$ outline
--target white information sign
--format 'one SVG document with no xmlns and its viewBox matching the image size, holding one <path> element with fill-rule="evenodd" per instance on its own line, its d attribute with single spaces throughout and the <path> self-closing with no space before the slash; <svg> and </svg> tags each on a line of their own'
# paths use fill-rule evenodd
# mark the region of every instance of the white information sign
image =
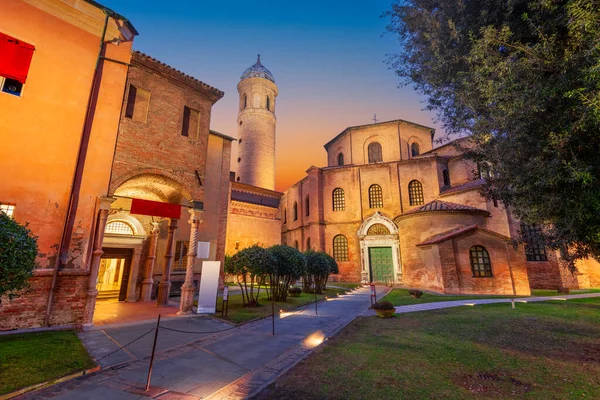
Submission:
<svg viewBox="0 0 600 400">
<path fill-rule="evenodd" d="M 197 244 L 197 253 L 196 258 L 203 259 L 209 258 L 210 256 L 210 242 L 205 242 L 199 241 Z"/>
<path fill-rule="evenodd" d="M 228 299 L 228 286 L 224 286 L 223 291 L 223 295 L 222 297 L 223 301 L 227 301 Z"/>
<path fill-rule="evenodd" d="M 220 261 L 202 261 L 202 270 L 199 293 L 197 313 L 216 313 L 216 301 L 220 269 Z"/>
</svg>

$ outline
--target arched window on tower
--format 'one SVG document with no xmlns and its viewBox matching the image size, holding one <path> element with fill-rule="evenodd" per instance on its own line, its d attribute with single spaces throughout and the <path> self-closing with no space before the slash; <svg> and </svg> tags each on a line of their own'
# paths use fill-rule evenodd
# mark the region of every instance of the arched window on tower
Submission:
<svg viewBox="0 0 600 400">
<path fill-rule="evenodd" d="M 298 206 L 297 202 L 294 202 L 293 209 L 293 219 L 295 222 L 298 218 Z"/>
<path fill-rule="evenodd" d="M 380 143 L 376 142 L 373 142 L 369 144 L 368 149 L 368 161 L 369 163 L 373 163 L 382 162 L 382 147 Z"/>
<path fill-rule="evenodd" d="M 310 238 L 307 238 L 306 247 L 306 251 L 310 251 L 311 249 L 311 243 Z"/>
<path fill-rule="evenodd" d="M 266 99 L 266 106 L 267 110 L 271 111 L 271 101 L 269 96 L 267 96 Z"/>
<path fill-rule="evenodd" d="M 423 190 L 422 185 L 419 180 L 413 180 L 408 184 L 409 198 L 409 202 L 410 206 L 418 205 L 422 205 L 424 202 Z"/>
<path fill-rule="evenodd" d="M 283 215 L 283 224 L 286 224 L 287 222 L 287 210 L 288 209 L 284 208 Z"/>
<path fill-rule="evenodd" d="M 247 94 L 244 94 L 243 97 L 243 107 L 244 109 L 247 108 Z"/>
<path fill-rule="evenodd" d="M 343 235 L 335 235 L 333 242 L 333 256 L 336 261 L 348 261 L 348 243 L 347 238 Z"/>
<path fill-rule="evenodd" d="M 299 245 L 298 240 L 295 240 L 294 244 L 294 248 L 297 250 L 299 250 Z"/>
<path fill-rule="evenodd" d="M 337 157 L 337 162 L 338 166 L 343 166 L 344 164 L 344 157 L 343 153 L 339 153 Z"/>
<path fill-rule="evenodd" d="M 369 187 L 369 206 L 371 209 L 376 208 L 382 208 L 383 206 L 383 199 L 381 186 L 374 184 Z"/>
<path fill-rule="evenodd" d="M 332 194 L 333 210 L 334 211 L 340 211 L 345 209 L 345 199 L 344 190 L 340 188 L 335 188 Z"/>
<path fill-rule="evenodd" d="M 420 148 L 419 144 L 415 142 L 416 143 L 412 143 L 411 148 L 411 153 L 412 157 L 418 156 L 420 153 Z"/>
<path fill-rule="evenodd" d="M 305 199 L 305 215 L 308 216 L 310 215 L 310 202 L 308 194 Z"/>
</svg>

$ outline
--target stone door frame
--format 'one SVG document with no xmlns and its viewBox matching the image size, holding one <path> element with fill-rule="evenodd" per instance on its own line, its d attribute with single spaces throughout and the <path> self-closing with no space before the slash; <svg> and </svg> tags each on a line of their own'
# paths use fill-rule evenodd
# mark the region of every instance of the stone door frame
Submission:
<svg viewBox="0 0 600 400">
<path fill-rule="evenodd" d="M 394 266 L 393 277 L 393 283 L 396 284 L 402 282 L 402 267 L 399 246 L 399 234 L 398 229 L 394 222 L 390 219 L 377 211 L 374 215 L 366 219 L 361 225 L 357 233 L 359 239 L 361 254 L 361 280 L 366 283 L 371 282 L 369 256 L 369 247 L 391 247 L 392 251 L 392 257 Z M 369 228 L 376 224 L 381 224 L 387 227 L 390 233 L 389 235 L 367 235 Z"/>
</svg>

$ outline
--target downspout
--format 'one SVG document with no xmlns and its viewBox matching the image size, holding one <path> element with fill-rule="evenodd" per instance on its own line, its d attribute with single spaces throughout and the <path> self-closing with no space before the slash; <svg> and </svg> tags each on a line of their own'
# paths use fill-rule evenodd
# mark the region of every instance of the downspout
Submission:
<svg viewBox="0 0 600 400">
<path fill-rule="evenodd" d="M 65 247 L 65 242 L 70 242 L 70 238 L 72 233 L 73 221 L 77 207 L 74 200 L 75 198 L 74 194 L 79 192 L 87 151 L 87 147 L 91 130 L 86 128 L 90 122 L 91 114 L 91 108 L 95 93 L 96 82 L 101 58 L 108 24 L 110 16 L 108 12 L 104 9 L 105 19 L 92 81 L 88 97 L 86 115 L 83 124 L 76 165 L 72 181 L 67 209 L 67 214 L 62 228 L 61 235 L 55 263 L 51 285 L 48 296 L 47 305 L 44 320 L 44 325 L 49 327 L 49 318 L 58 274 Z M 66 243 L 68 248 L 69 243 Z"/>
</svg>

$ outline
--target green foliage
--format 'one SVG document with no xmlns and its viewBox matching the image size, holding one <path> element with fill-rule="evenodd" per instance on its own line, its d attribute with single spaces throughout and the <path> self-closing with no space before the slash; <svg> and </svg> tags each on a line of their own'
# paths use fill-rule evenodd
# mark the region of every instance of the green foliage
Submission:
<svg viewBox="0 0 600 400">
<path fill-rule="evenodd" d="M 288 293 L 288 289 L 293 281 L 304 274 L 306 269 L 306 261 L 302 253 L 292 247 L 284 245 L 276 245 L 267 249 L 276 261 L 275 266 L 270 275 L 271 294 L 276 301 L 286 301 Z"/>
<path fill-rule="evenodd" d="M 225 272 L 236 276 L 237 281 L 242 291 L 243 304 L 248 307 L 256 307 L 261 305 L 258 302 L 261 285 L 265 284 L 266 277 L 272 273 L 276 266 L 276 261 L 268 250 L 255 245 L 241 250 L 232 257 L 225 259 Z M 255 294 L 255 285 L 258 286 Z"/>
<path fill-rule="evenodd" d="M 28 280 L 31 277 L 36 266 L 36 258 L 38 249 L 37 244 L 37 239 L 26 226 L 22 226 L 2 212 L 0 212 L 0 297 L 7 295 L 10 300 L 18 296 L 20 291 L 28 287 Z"/>
<path fill-rule="evenodd" d="M 315 292 L 320 294 L 325 288 L 328 278 L 331 273 L 338 273 L 336 272 L 332 272 L 333 270 L 337 271 L 337 264 L 333 258 L 322 252 L 316 252 L 309 250 L 304 254 L 306 259 L 307 265 L 305 274 L 303 278 L 303 288 L 304 292 Z"/>
<path fill-rule="evenodd" d="M 373 309 L 378 310 L 393 310 L 395 309 L 394 305 L 390 302 L 385 300 L 382 300 L 375 302 L 372 307 Z"/>
<path fill-rule="evenodd" d="M 467 0 L 459 2 L 447 0 L 398 0 L 387 15 L 390 19 L 388 30 L 398 36 L 403 49 L 389 61 L 404 84 L 411 84 L 428 99 L 428 109 L 437 111 L 447 133 L 472 135 L 467 145 L 467 157 L 475 162 L 491 165 L 494 173 L 482 191 L 485 196 L 501 200 L 512 209 L 517 217 L 529 224 L 546 226 L 544 237 L 547 246 L 561 251 L 563 259 L 573 271 L 576 259 L 600 255 L 600 120 L 600 8 L 595 0 L 550 1 L 545 0 L 517 1 Z"/>
</svg>

